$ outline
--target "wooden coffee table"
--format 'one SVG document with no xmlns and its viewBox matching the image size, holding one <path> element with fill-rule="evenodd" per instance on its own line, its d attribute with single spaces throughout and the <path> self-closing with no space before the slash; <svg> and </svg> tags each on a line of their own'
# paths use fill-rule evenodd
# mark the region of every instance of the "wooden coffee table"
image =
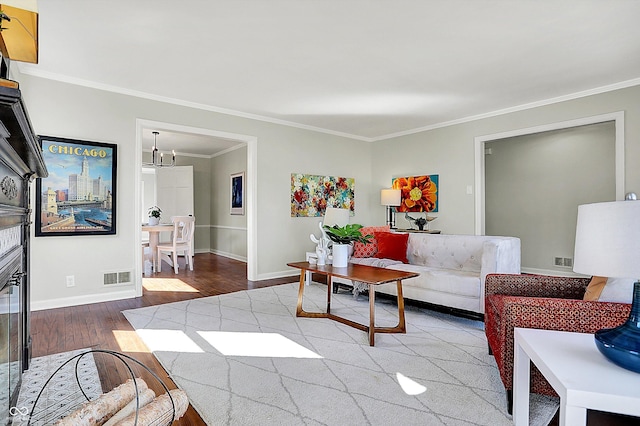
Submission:
<svg viewBox="0 0 640 426">
<path fill-rule="evenodd" d="M 334 268 L 330 265 L 321 266 L 307 262 L 294 262 L 286 265 L 301 270 L 296 315 L 297 317 L 328 318 L 361 330 L 368 332 L 370 346 L 374 346 L 374 333 L 406 333 L 406 328 L 404 312 L 404 301 L 402 293 L 402 279 L 417 277 L 419 273 L 408 272 L 368 266 L 351 264 L 343 268 Z M 369 294 L 370 316 L 369 325 L 364 325 L 331 313 L 332 276 L 363 282 L 369 286 Z M 397 298 L 399 322 L 396 327 L 375 327 L 375 286 L 395 281 L 397 286 Z M 305 312 L 302 307 L 305 284 L 305 274 L 307 272 L 319 274 L 327 276 L 327 305 L 326 312 Z"/>
</svg>

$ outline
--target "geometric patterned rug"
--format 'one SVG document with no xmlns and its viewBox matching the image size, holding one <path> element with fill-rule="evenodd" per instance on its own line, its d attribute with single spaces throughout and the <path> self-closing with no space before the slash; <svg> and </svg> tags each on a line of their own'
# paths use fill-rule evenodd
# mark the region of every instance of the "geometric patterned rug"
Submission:
<svg viewBox="0 0 640 426">
<path fill-rule="evenodd" d="M 80 349 L 72 351 L 34 358 L 31 361 L 29 369 L 23 373 L 22 384 L 16 406 L 13 412 L 13 426 L 26 425 L 35 401 L 46 382 L 61 365 L 76 355 L 89 351 L 89 349 Z M 76 377 L 76 360 L 67 364 L 55 374 L 40 396 L 37 407 L 38 411 L 55 405 L 55 412 L 64 415 L 68 413 L 80 403 L 87 401 L 80 390 Z M 103 393 L 96 365 L 92 354 L 87 354 L 80 359 L 77 370 L 78 378 L 83 390 L 91 400 Z M 31 425 L 38 425 L 51 424 L 50 420 L 43 420 L 36 422 L 32 421 Z"/>
<path fill-rule="evenodd" d="M 505 393 L 493 356 L 488 354 L 483 322 L 465 319 L 413 306 L 406 306 L 407 334 L 377 334 L 374 347 L 369 346 L 366 333 L 335 321 L 321 318 L 300 318 L 295 316 L 298 282 L 276 286 L 124 311 L 125 316 L 177 385 L 187 393 L 190 402 L 208 424 L 246 425 L 379 425 L 400 424 L 404 425 L 485 426 L 512 425 L 512 417 L 506 413 Z M 331 312 L 364 324 L 368 322 L 369 306 L 367 297 L 354 298 L 351 294 L 332 294 Z M 531 404 L 532 424 L 547 425 L 557 409 L 557 401 L 533 394 Z M 305 290 L 304 310 L 309 311 L 325 310 L 327 285 L 312 283 Z M 376 326 L 392 326 L 397 324 L 397 307 L 393 301 L 379 297 L 376 301 Z"/>
</svg>

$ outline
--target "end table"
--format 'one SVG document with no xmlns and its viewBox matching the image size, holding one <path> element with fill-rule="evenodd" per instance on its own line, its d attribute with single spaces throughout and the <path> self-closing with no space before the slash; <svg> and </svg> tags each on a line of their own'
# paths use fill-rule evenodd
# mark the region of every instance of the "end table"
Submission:
<svg viewBox="0 0 640 426">
<path fill-rule="evenodd" d="M 534 363 L 560 397 L 560 426 L 586 425 L 587 409 L 591 409 L 640 417 L 640 374 L 622 368 L 607 360 L 596 348 L 593 334 L 534 329 L 516 328 L 514 332 L 515 339 L 514 358 L 514 413 L 513 418 L 515 426 L 528 425 L 529 415 L 530 361 Z"/>
</svg>

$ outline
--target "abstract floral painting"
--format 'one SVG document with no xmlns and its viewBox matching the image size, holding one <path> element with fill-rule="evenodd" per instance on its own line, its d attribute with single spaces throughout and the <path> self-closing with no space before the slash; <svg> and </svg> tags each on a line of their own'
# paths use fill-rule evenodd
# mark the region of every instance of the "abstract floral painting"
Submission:
<svg viewBox="0 0 640 426">
<path fill-rule="evenodd" d="M 324 216 L 327 207 L 345 208 L 350 210 L 350 215 L 354 216 L 354 194 L 355 182 L 354 178 L 300 174 L 291 174 L 291 217 L 319 217 Z"/>
<path fill-rule="evenodd" d="M 392 189 L 401 189 L 401 205 L 396 207 L 396 212 L 438 212 L 438 197 L 439 175 L 424 175 L 418 176 L 393 178 Z"/>
</svg>

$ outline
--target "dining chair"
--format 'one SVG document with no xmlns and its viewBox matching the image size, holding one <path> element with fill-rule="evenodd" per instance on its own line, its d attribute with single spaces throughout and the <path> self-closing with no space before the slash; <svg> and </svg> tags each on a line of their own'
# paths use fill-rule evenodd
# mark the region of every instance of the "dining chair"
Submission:
<svg viewBox="0 0 640 426">
<path fill-rule="evenodd" d="M 172 232 L 172 237 L 170 242 L 158 244 L 157 249 L 157 272 L 161 271 L 161 256 L 162 252 L 171 252 L 174 270 L 177 275 L 179 269 L 177 259 L 179 253 L 184 253 L 186 263 L 193 272 L 193 256 L 192 243 L 195 227 L 195 216 L 172 216 L 171 219 L 174 228 Z"/>
</svg>

